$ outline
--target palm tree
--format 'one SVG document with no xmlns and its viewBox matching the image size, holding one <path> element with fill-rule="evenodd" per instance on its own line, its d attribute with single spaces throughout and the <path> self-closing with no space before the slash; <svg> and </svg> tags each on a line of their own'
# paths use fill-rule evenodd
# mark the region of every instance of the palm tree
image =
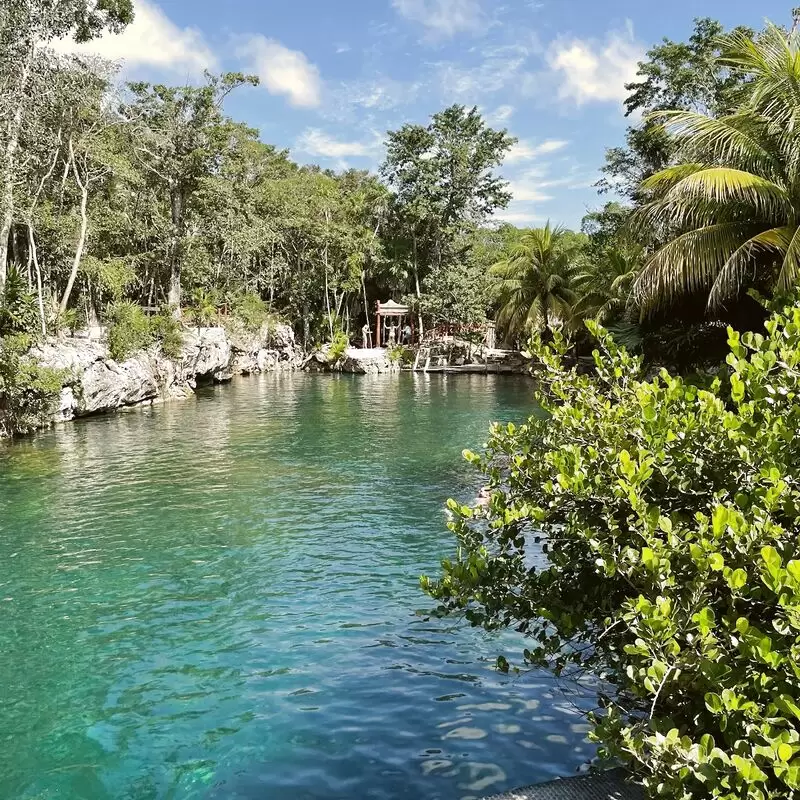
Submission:
<svg viewBox="0 0 800 800">
<path fill-rule="evenodd" d="M 549 221 L 545 227 L 525 231 L 515 243 L 507 257 L 491 267 L 491 274 L 499 278 L 500 309 L 497 316 L 497 323 L 505 329 L 507 338 L 535 331 L 546 332 L 556 320 L 570 322 L 576 297 L 571 285 L 577 271 L 579 246 L 572 232 L 560 227 L 551 228 Z"/>
<path fill-rule="evenodd" d="M 592 265 L 576 276 L 574 282 L 580 296 L 573 311 L 582 318 L 591 318 L 603 324 L 620 319 L 630 307 L 631 288 L 641 266 L 642 249 L 638 247 L 610 247 Z"/>
<path fill-rule="evenodd" d="M 667 128 L 677 137 L 681 162 L 658 173 L 644 182 L 643 187 L 651 193 L 651 201 L 636 214 L 637 225 L 666 233 L 668 242 L 653 254 L 634 283 L 634 294 L 645 312 L 669 304 L 682 293 L 708 292 L 709 308 L 719 309 L 749 284 L 785 290 L 796 283 L 800 273 L 800 40 L 798 32 L 788 34 L 771 24 L 756 42 L 742 33 L 730 36 L 722 63 L 743 76 L 745 98 L 741 107 L 733 114 L 715 119 L 695 112 L 665 112 L 659 115 Z"/>
</svg>

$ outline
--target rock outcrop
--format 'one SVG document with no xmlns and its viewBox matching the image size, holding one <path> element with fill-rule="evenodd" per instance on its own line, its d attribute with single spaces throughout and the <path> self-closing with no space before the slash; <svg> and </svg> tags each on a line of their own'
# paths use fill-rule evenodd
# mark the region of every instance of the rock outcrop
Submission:
<svg viewBox="0 0 800 800">
<path fill-rule="evenodd" d="M 64 377 L 56 419 L 62 421 L 130 406 L 190 395 L 200 382 L 224 382 L 237 375 L 299 368 L 302 362 L 302 351 L 296 346 L 292 329 L 283 324 L 254 333 L 229 334 L 223 327 L 184 330 L 180 358 L 169 359 L 156 348 L 137 354 L 122 362 L 113 361 L 104 342 L 76 338 L 50 339 L 34 348 L 30 353 L 41 365 L 63 371 Z"/>
<path fill-rule="evenodd" d="M 401 367 L 400 361 L 390 361 L 387 349 L 366 349 L 348 348 L 341 362 L 340 368 L 342 372 L 358 374 L 376 374 L 399 371 Z"/>
<path fill-rule="evenodd" d="M 356 374 L 377 374 L 401 371 L 400 362 L 390 360 L 387 350 L 382 348 L 368 349 L 363 349 L 348 347 L 340 358 L 333 362 L 329 354 L 330 346 L 328 345 L 317 351 L 307 358 L 303 365 L 305 370 L 311 372 L 340 372 Z"/>
</svg>

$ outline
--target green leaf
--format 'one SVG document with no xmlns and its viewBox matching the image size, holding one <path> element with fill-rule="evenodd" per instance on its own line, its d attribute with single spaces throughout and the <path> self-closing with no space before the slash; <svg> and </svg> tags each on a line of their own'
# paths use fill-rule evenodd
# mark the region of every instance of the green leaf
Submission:
<svg viewBox="0 0 800 800">
<path fill-rule="evenodd" d="M 780 570 L 782 564 L 782 560 L 776 549 L 771 546 L 765 546 L 761 551 L 762 558 L 769 572 L 774 575 Z"/>
<path fill-rule="evenodd" d="M 715 693 L 707 693 L 705 696 L 705 703 L 708 710 L 715 714 L 720 714 L 723 710 L 723 703 L 721 697 Z"/>
<path fill-rule="evenodd" d="M 781 761 L 786 762 L 790 761 L 793 755 L 794 750 L 788 743 L 782 743 L 778 745 L 777 752 L 778 757 Z"/>
<path fill-rule="evenodd" d="M 717 553 L 712 553 L 709 557 L 709 564 L 710 568 L 714 571 L 722 571 L 724 568 L 724 560 L 721 554 Z"/>
<path fill-rule="evenodd" d="M 738 568 L 728 576 L 728 583 L 731 589 L 738 590 L 744 587 L 747 582 L 747 574 L 744 569 Z"/>
</svg>

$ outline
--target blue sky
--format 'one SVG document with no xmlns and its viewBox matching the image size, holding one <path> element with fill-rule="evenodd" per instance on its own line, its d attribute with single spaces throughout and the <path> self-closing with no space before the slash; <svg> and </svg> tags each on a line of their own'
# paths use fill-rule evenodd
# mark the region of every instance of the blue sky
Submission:
<svg viewBox="0 0 800 800">
<path fill-rule="evenodd" d="M 728 25 L 760 26 L 765 18 L 788 23 L 791 7 L 771 0 L 759 3 L 748 0 L 663 0 L 594 0 L 226 0 L 136 0 L 137 19 L 125 33 L 93 43 L 89 48 L 123 63 L 123 76 L 171 82 L 195 81 L 203 70 L 242 70 L 260 75 L 262 86 L 240 90 L 227 104 L 228 113 L 260 129 L 263 140 L 290 149 L 294 159 L 334 167 L 375 168 L 382 158 L 382 135 L 406 122 L 424 122 L 433 113 L 454 102 L 479 106 L 493 125 L 505 127 L 520 140 L 501 172 L 511 183 L 515 199 L 503 217 L 519 225 L 539 224 L 547 219 L 577 227 L 584 212 L 602 202 L 593 188 L 606 147 L 622 143 L 627 122 L 622 114 L 623 84 L 634 76 L 637 62 L 648 48 L 663 37 L 686 39 L 696 16 L 711 16 Z"/>
</svg>

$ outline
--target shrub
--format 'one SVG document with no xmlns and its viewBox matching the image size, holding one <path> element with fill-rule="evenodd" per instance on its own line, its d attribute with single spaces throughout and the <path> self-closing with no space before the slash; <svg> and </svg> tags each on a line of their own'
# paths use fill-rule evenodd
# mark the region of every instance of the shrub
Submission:
<svg viewBox="0 0 800 800">
<path fill-rule="evenodd" d="M 38 315 L 35 298 L 27 289 L 26 282 L 21 273 L 14 265 L 10 265 L 8 269 L 2 295 L 0 295 L 0 336 L 11 334 L 32 334 L 39 330 Z"/>
<path fill-rule="evenodd" d="M 108 344 L 110 355 L 114 360 L 123 361 L 136 352 L 146 349 L 153 343 L 154 339 L 151 322 L 138 304 L 128 301 L 119 301 L 109 305 L 107 314 L 109 323 L 108 338 Z"/>
<path fill-rule="evenodd" d="M 192 298 L 192 303 L 190 307 L 191 315 L 195 323 L 199 327 L 209 327 L 217 325 L 219 321 L 219 307 L 220 303 L 216 292 L 199 288 L 194 291 Z"/>
<path fill-rule="evenodd" d="M 58 400 L 64 376 L 62 371 L 42 367 L 25 356 L 31 342 L 29 337 L 22 335 L 0 337 L 0 437 L 26 433 L 48 423 Z"/>
<path fill-rule="evenodd" d="M 235 299 L 232 305 L 232 313 L 235 318 L 239 320 L 247 331 L 254 332 L 259 331 L 265 323 L 269 322 L 271 317 L 268 304 L 258 295 L 248 293 L 240 296 Z"/>
<path fill-rule="evenodd" d="M 641 361 L 618 349 L 609 336 L 597 328 L 596 378 L 564 367 L 565 342 L 558 336 L 550 347 L 534 346 L 546 368 L 537 400 L 542 410 L 521 426 L 494 426 L 485 455 L 464 454 L 487 474 L 492 494 L 487 508 L 468 508 L 451 501 L 452 527 L 460 542 L 459 558 L 445 562 L 439 582 L 422 579 L 423 586 L 449 611 L 464 610 L 471 623 L 491 628 L 514 626 L 531 638 L 522 661 L 562 673 L 589 670 L 617 688 L 612 697 L 602 697 L 593 732 L 604 755 L 624 761 L 652 794 L 667 797 L 788 798 L 800 787 L 800 401 L 800 308 L 796 303 L 769 319 L 765 335 L 729 332 L 729 383 L 714 379 L 699 387 L 664 372 L 651 382 L 641 380 Z"/>
<path fill-rule="evenodd" d="M 153 338 L 158 342 L 164 355 L 168 358 L 175 360 L 179 359 L 182 354 L 183 337 L 181 324 L 170 312 L 168 308 L 161 310 L 159 314 L 153 317 L 150 322 L 150 326 Z"/>
<path fill-rule="evenodd" d="M 111 357 L 117 361 L 121 361 L 157 343 L 166 357 L 173 359 L 180 359 L 183 341 L 181 324 L 166 307 L 150 319 L 138 304 L 128 301 L 120 301 L 109 306 L 107 315 L 110 324 L 108 332 L 108 344 Z"/>
<path fill-rule="evenodd" d="M 349 340 L 347 336 L 343 331 L 340 330 L 335 332 L 332 342 L 328 350 L 327 355 L 328 361 L 331 363 L 336 363 L 343 357 L 349 345 Z"/>
<path fill-rule="evenodd" d="M 389 345 L 387 352 L 387 357 L 390 363 L 395 364 L 401 364 L 406 362 L 406 348 L 400 344 Z"/>
</svg>

